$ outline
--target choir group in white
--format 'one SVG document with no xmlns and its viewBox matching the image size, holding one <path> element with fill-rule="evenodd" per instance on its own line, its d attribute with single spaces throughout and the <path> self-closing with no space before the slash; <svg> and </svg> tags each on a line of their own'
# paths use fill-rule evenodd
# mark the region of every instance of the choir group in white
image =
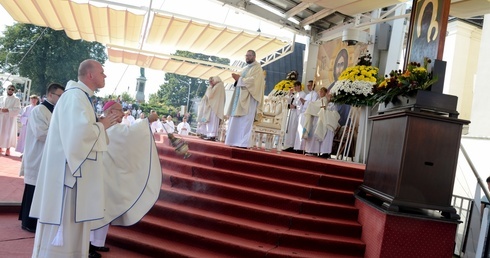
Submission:
<svg viewBox="0 0 490 258">
<path fill-rule="evenodd" d="M 146 119 L 143 112 L 137 120 L 116 101 L 108 101 L 103 108 L 104 115 L 98 119 L 90 100 L 96 89 L 104 87 L 105 76 L 101 64 L 94 60 L 86 60 L 80 64 L 78 82 L 70 81 L 65 89 L 57 84 L 47 89 L 47 96 L 41 105 L 27 107 L 24 111 L 22 135 L 26 136 L 21 173 L 25 178 L 25 189 L 21 212 L 22 228 L 36 233 L 33 257 L 101 257 L 92 250 L 92 243 L 103 249 L 109 223 L 126 226 L 136 223 L 153 205 L 158 197 L 161 180 L 161 167 L 152 134 L 157 132 L 189 135 L 191 128 L 185 115 L 182 122 L 175 126 L 171 116 L 158 120 L 158 115 L 152 111 Z M 264 73 L 253 51 L 249 50 L 246 54 L 247 66 L 239 73 L 231 74 L 236 81 L 232 99 L 225 117 L 225 88 L 219 76 L 210 77 L 208 87 L 198 107 L 197 124 L 197 134 L 207 140 L 216 140 L 221 124 L 228 118 L 225 140 L 226 145 L 242 148 L 250 148 L 253 122 L 262 111 L 265 87 Z M 331 154 L 334 132 L 338 125 L 339 115 L 329 97 L 327 89 L 322 87 L 319 92 L 315 91 L 313 81 L 308 81 L 308 93 L 301 90 L 301 82 L 296 82 L 294 88 L 286 96 L 289 105 L 287 130 L 282 149 L 303 151 L 311 155 L 327 155 Z M 9 148 L 17 146 L 17 118 L 21 111 L 20 100 L 13 95 L 15 87 L 7 83 L 7 95 L 0 97 L 0 147 L 9 155 Z"/>
<path fill-rule="evenodd" d="M 308 93 L 301 90 L 301 82 L 296 82 L 294 88 L 286 96 L 289 107 L 287 128 L 284 140 L 282 148 L 286 150 L 292 150 L 315 156 L 330 157 L 335 132 L 339 125 L 339 114 L 335 105 L 330 102 L 330 97 L 326 88 L 321 88 L 318 93 L 314 88 L 313 80 L 307 83 Z M 248 51 L 246 57 L 247 66 L 242 70 L 241 74 L 231 74 L 236 81 L 235 88 L 227 113 L 228 119 L 225 140 L 226 145 L 244 148 L 251 147 L 252 128 L 255 119 L 262 111 L 265 87 L 264 73 L 260 65 L 255 59 L 255 51 Z M 206 139 L 215 139 L 219 128 L 219 120 L 223 121 L 222 115 L 224 102 L 224 89 L 220 77 L 211 77 L 210 85 L 200 105 L 198 115 L 198 128 L 197 133 L 204 135 Z M 217 85 L 211 82 L 218 80 Z"/>
</svg>

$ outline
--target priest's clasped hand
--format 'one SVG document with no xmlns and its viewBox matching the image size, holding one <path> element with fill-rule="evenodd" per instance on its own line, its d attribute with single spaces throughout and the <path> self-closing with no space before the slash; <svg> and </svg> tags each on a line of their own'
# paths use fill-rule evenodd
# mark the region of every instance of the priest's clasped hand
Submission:
<svg viewBox="0 0 490 258">
<path fill-rule="evenodd" d="M 118 120 L 118 116 L 116 114 L 112 114 L 107 117 L 101 117 L 99 121 L 103 124 L 105 129 L 107 129 L 114 125 L 118 123 L 117 118 Z"/>
<path fill-rule="evenodd" d="M 232 73 L 232 76 L 234 80 L 238 80 L 240 78 L 240 74 Z"/>
</svg>

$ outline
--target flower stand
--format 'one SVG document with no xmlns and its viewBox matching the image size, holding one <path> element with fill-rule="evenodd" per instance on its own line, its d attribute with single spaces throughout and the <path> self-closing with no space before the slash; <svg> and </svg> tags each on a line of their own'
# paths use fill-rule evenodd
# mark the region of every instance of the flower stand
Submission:
<svg viewBox="0 0 490 258">
<path fill-rule="evenodd" d="M 342 160 L 347 160 L 351 155 L 354 151 L 351 151 L 351 147 L 355 147 L 352 142 L 356 139 L 354 136 L 357 132 L 359 120 L 360 111 L 358 107 L 352 106 L 349 111 L 345 126 L 343 128 L 341 136 L 339 145 L 337 149 L 336 155 L 335 155 L 337 159 Z"/>
<path fill-rule="evenodd" d="M 369 112 L 372 107 L 368 106 L 360 106 L 359 109 L 359 121 L 357 138 L 355 146 L 356 146 L 355 150 L 354 159 L 353 161 L 359 163 L 366 163 L 367 155 L 367 151 L 369 139 L 368 134 L 370 127 L 371 123 L 368 118 L 369 116 Z"/>
<path fill-rule="evenodd" d="M 350 109 L 347 120 L 347 122 L 343 129 L 339 147 L 335 156 L 342 160 L 346 160 L 350 157 L 353 162 L 360 163 L 365 163 L 367 155 L 367 148 L 369 141 L 369 135 L 370 121 L 368 120 L 369 114 L 371 107 L 367 106 L 352 106 Z"/>
<path fill-rule="evenodd" d="M 373 196 L 383 202 L 382 206 L 389 211 L 398 211 L 409 208 L 437 210 L 442 212 L 442 216 L 453 219 L 460 219 L 455 210 L 451 205 L 451 200 L 463 125 L 468 124 L 469 121 L 438 115 L 433 112 L 421 112 L 405 110 L 400 110 L 370 117 L 372 121 L 372 129 L 363 183 L 360 187 L 361 194 Z"/>
</svg>

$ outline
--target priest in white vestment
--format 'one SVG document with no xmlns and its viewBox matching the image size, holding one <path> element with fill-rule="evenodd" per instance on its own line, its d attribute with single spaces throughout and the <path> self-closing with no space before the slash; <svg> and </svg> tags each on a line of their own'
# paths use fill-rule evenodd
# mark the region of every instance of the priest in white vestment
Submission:
<svg viewBox="0 0 490 258">
<path fill-rule="evenodd" d="M 51 83 L 48 87 L 46 94 L 46 98 L 41 104 L 34 107 L 30 113 L 29 118 L 29 122 L 26 126 L 26 134 L 25 145 L 20 174 L 20 176 L 24 176 L 24 181 L 25 185 L 19 218 L 22 221 L 21 224 L 22 229 L 31 232 L 35 232 L 37 225 L 37 219 L 29 217 L 32 201 L 44 148 L 52 114 L 55 105 L 64 91 L 64 87 L 62 85 L 55 83 Z"/>
<path fill-rule="evenodd" d="M 32 203 L 30 216 L 38 219 L 32 257 L 64 258 L 71 257 L 89 257 L 89 237 L 93 222 L 104 218 L 106 205 L 104 195 L 104 175 L 105 169 L 102 158 L 107 149 L 108 140 L 106 136 L 106 130 L 117 123 L 118 117 L 114 115 L 98 120 L 90 98 L 96 90 L 105 87 L 105 77 L 104 70 L 101 64 L 95 60 L 88 59 L 82 62 L 79 67 L 78 74 L 79 82 L 69 81 L 65 92 L 59 100 L 52 115 Z"/>
<path fill-rule="evenodd" d="M 233 73 L 232 76 L 236 81 L 236 85 L 230 105 L 229 109 L 227 113 L 229 117 L 228 128 L 226 134 L 225 145 L 234 146 L 243 148 L 247 148 L 251 145 L 252 127 L 256 115 L 262 113 L 262 109 L 265 87 L 265 82 L 264 73 L 259 62 L 256 61 L 256 52 L 250 49 L 246 54 L 246 61 L 247 65 L 240 74 Z"/>
<path fill-rule="evenodd" d="M 161 119 L 157 119 L 157 120 L 152 122 L 150 125 L 151 131 L 154 133 L 158 133 L 166 131 L 164 130 L 162 121 L 159 120 Z M 151 112 L 150 110 L 150 117 L 153 114 L 157 115 L 158 118 L 157 112 L 152 110 Z"/>
<path fill-rule="evenodd" d="M 129 126 L 119 123 L 106 130 L 109 141 L 108 149 L 103 158 L 103 162 L 106 169 L 104 177 L 104 190 L 106 201 L 104 218 L 93 223 L 93 227 L 98 229 L 91 231 L 91 248 L 96 251 L 108 251 L 105 242 L 109 223 L 113 225 L 130 226 L 139 221 L 151 208 L 157 200 L 160 192 L 162 177 L 161 166 L 154 139 L 149 124 L 157 120 L 159 115 L 152 113 L 147 119 L 143 118 Z M 114 101 L 109 101 L 104 106 L 104 116 L 108 117 L 113 114 L 121 116 L 118 122 L 122 122 L 122 105 Z M 121 187 L 125 188 L 121 192 Z"/>
<path fill-rule="evenodd" d="M 191 127 L 190 126 L 188 122 L 187 124 L 187 119 L 184 115 L 182 122 L 178 124 L 177 129 L 179 135 L 183 135 L 185 136 L 189 135 L 190 131 L 191 131 Z"/>
<path fill-rule="evenodd" d="M 122 121 L 121 123 L 128 126 L 132 125 L 135 121 L 134 117 L 131 115 L 131 111 L 127 110 L 125 110 L 124 113 L 124 118 L 123 116 Z"/>
<path fill-rule="evenodd" d="M 124 116 L 123 116 L 121 124 L 128 126 L 132 125 L 131 124 L 131 122 L 128 118 L 129 112 L 127 111 L 122 111 L 124 112 Z"/>
<path fill-rule="evenodd" d="M 163 116 L 162 119 L 162 125 L 164 130 L 163 131 L 163 132 L 170 133 L 174 133 L 175 131 L 175 125 L 173 121 L 171 116 L 169 114 L 166 119 Z"/>
<path fill-rule="evenodd" d="M 320 99 L 310 103 L 305 113 L 305 117 L 304 136 L 307 136 L 307 140 L 305 146 L 305 150 L 308 154 L 329 158 L 331 153 L 335 129 L 338 127 L 338 123 L 340 116 L 336 110 L 335 105 L 331 103 L 327 88 L 323 87 L 320 90 Z"/>
<path fill-rule="evenodd" d="M 293 88 L 288 96 L 289 115 L 288 118 L 287 130 L 285 135 L 285 139 L 283 145 L 283 150 L 293 149 L 296 138 L 300 138 L 301 136 L 298 132 L 297 127 L 298 129 L 299 116 L 302 105 L 300 99 L 304 99 L 306 94 L 301 88 L 301 82 L 296 81 Z"/>
<path fill-rule="evenodd" d="M 7 92 L 6 96 L 0 96 L 0 152 L 2 152 L 5 147 L 5 155 L 8 156 L 10 155 L 10 148 L 16 146 L 17 140 L 17 117 L 21 110 L 21 104 L 19 99 L 14 95 L 15 87 L 8 81 L 6 81 L 3 86 L 7 89 L 6 92 Z"/>
<path fill-rule="evenodd" d="M 135 123 L 140 122 L 140 121 L 145 119 L 146 117 L 144 112 L 143 112 L 138 116 L 140 117 L 135 120 Z"/>
<path fill-rule="evenodd" d="M 225 91 L 224 84 L 219 76 L 214 76 L 209 79 L 209 85 L 207 89 L 205 94 L 201 100 L 198 110 L 198 119 L 197 117 L 198 125 L 198 134 L 201 134 L 204 139 L 214 140 L 218 135 L 220 120 L 224 120 Z"/>
<path fill-rule="evenodd" d="M 30 98 L 30 105 L 27 106 L 23 108 L 20 117 L 20 122 L 22 126 L 19 135 L 16 147 L 16 152 L 23 153 L 24 151 L 26 134 L 27 130 L 27 126 L 30 114 L 32 109 L 38 105 L 39 99 L 37 95 L 31 95 Z"/>
<path fill-rule="evenodd" d="M 308 81 L 307 86 L 309 92 L 306 94 L 304 98 L 300 98 L 301 103 L 302 103 L 300 111 L 298 117 L 298 123 L 297 132 L 299 137 L 295 137 L 294 150 L 298 152 L 306 150 L 305 149 L 306 141 L 307 140 L 303 138 L 305 122 L 305 113 L 307 108 L 309 104 L 310 103 L 317 100 L 318 98 L 318 93 L 314 90 L 315 86 L 312 80 Z"/>
</svg>

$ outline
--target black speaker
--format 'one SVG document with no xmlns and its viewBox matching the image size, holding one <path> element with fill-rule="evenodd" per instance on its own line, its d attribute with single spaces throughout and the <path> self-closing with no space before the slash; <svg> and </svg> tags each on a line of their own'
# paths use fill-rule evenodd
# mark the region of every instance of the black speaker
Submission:
<svg viewBox="0 0 490 258">
<path fill-rule="evenodd" d="M 432 71 L 433 72 L 433 76 L 438 78 L 436 82 L 431 86 L 431 91 L 434 92 L 441 93 L 443 92 L 445 75 L 446 65 L 446 61 L 435 59 L 434 64 Z"/>
</svg>

